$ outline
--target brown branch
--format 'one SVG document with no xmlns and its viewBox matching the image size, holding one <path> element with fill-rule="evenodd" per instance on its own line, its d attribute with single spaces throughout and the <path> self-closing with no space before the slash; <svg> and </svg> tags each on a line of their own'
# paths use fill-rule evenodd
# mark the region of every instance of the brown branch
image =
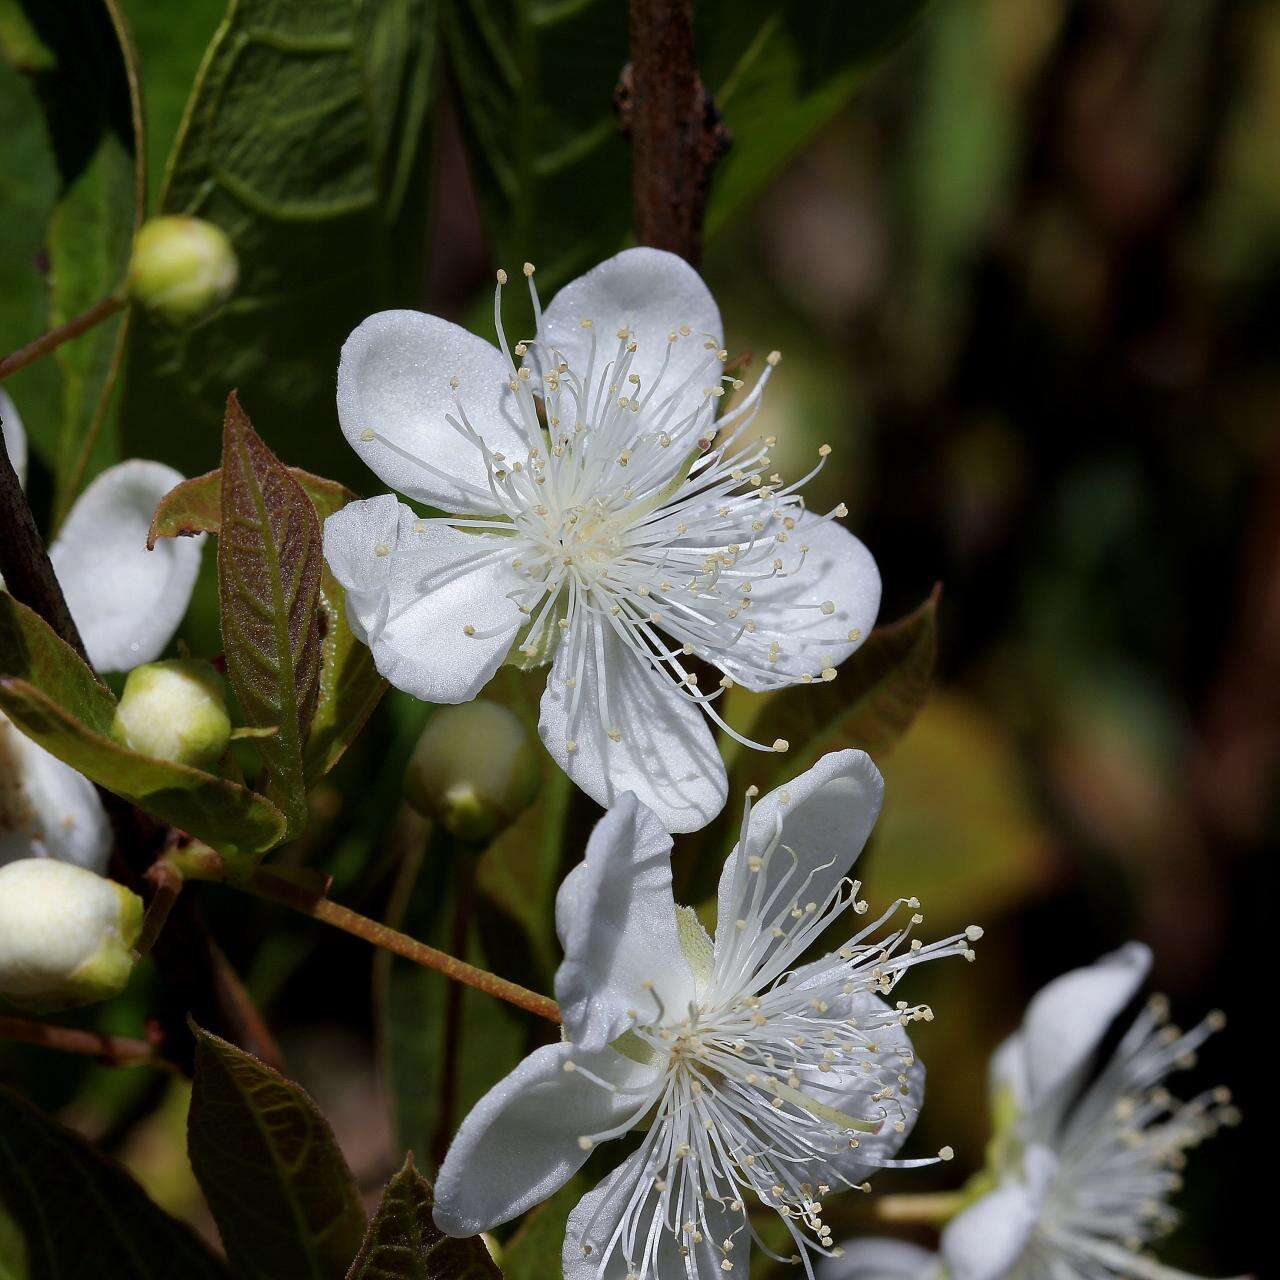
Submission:
<svg viewBox="0 0 1280 1280">
<path fill-rule="evenodd" d="M 270 867 L 259 867 L 247 881 L 236 886 L 264 899 L 284 905 L 432 970 L 556 1023 L 562 1021 L 558 1005 L 549 998 L 454 957 L 379 922 L 359 914 L 311 891 L 296 880 Z"/>
<path fill-rule="evenodd" d="M 175 1066 L 156 1054 L 152 1045 L 146 1041 L 102 1033 L 86 1029 L 53 1025 L 38 1020 L 0 1016 L 0 1039 L 35 1045 L 61 1051 L 93 1056 L 105 1065 L 128 1067 L 146 1066 L 167 1070 L 176 1070 Z"/>
<path fill-rule="evenodd" d="M 123 309 L 127 304 L 127 298 L 113 294 L 103 299 L 84 312 L 61 325 L 48 331 L 23 347 L 0 359 L 0 381 L 53 351 L 62 344 L 79 336 Z"/>
<path fill-rule="evenodd" d="M 677 253 L 696 266 L 701 258 L 703 221 L 712 171 L 732 140 L 699 76 L 694 53 L 692 0 L 630 0 L 631 63 L 624 71 L 615 96 L 623 130 L 631 138 L 635 229 L 638 242 Z"/>
<path fill-rule="evenodd" d="M 84 645 L 70 612 L 17 475 L 5 449 L 0 446 L 0 573 L 11 596 L 34 610 L 68 644 L 87 662 Z"/>
</svg>

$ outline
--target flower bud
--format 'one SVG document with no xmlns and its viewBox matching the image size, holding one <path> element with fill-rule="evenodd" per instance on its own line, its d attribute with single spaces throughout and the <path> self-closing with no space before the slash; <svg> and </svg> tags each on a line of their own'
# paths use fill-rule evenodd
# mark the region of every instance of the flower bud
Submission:
<svg viewBox="0 0 1280 1280">
<path fill-rule="evenodd" d="M 210 313 L 232 294 L 238 279 L 238 261 L 230 240 L 219 227 L 197 218 L 185 216 L 161 216 L 146 222 L 137 234 L 128 280 L 129 295 L 137 302 L 177 326 L 192 323 Z"/>
<path fill-rule="evenodd" d="M 471 842 L 486 840 L 507 826 L 533 801 L 540 775 L 538 754 L 521 720 L 505 707 L 489 701 L 476 700 L 469 703 L 440 708 L 432 716 L 420 738 L 404 777 L 404 794 L 409 803 L 424 816 L 437 819 L 456 837 Z"/>
<path fill-rule="evenodd" d="M 16 1005 L 37 1012 L 48 1012 L 109 999 L 125 988 L 137 958 L 133 949 L 140 932 L 144 915 L 142 899 L 122 886 L 75 865 L 45 858 L 19 860 L 0 867 L 0 996 Z"/>
<path fill-rule="evenodd" d="M 227 747 L 232 727 L 226 708 L 222 676 L 206 662 L 190 659 L 176 659 L 145 664 L 129 672 L 111 729 L 111 736 L 121 744 L 150 757 L 202 768 L 217 762 Z"/>
</svg>

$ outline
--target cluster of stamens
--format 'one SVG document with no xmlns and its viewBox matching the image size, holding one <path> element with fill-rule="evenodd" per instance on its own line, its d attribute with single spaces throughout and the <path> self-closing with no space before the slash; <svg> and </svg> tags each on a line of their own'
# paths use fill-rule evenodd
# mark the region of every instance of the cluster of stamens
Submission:
<svg viewBox="0 0 1280 1280">
<path fill-rule="evenodd" d="M 580 321 L 591 337 L 585 369 L 572 369 L 561 352 L 537 337 L 509 346 L 502 322 L 500 297 L 507 273 L 498 272 L 494 322 L 509 374 L 507 384 L 523 446 L 519 457 L 491 449 L 469 420 L 455 376 L 452 426 L 483 457 L 488 487 L 474 496 L 499 515 L 445 518 L 446 524 L 511 537 L 510 566 L 525 584 L 510 595 L 526 621 L 515 644 L 528 663 L 547 661 L 561 645 L 568 645 L 569 751 L 574 749 L 581 677 L 587 663 L 599 661 L 600 635 L 612 634 L 681 697 L 695 703 L 737 740 L 761 750 L 786 750 L 787 742 L 754 743 L 725 724 L 714 704 L 735 681 L 726 670 L 715 689 L 702 690 L 692 656 L 750 675 L 753 688 L 834 679 L 831 650 L 861 639 L 856 630 L 822 635 L 797 627 L 788 634 L 753 617 L 753 595 L 764 583 L 797 572 L 810 549 L 795 533 L 805 506 L 799 489 L 824 466 L 830 447 L 823 444 L 813 470 L 791 485 L 771 468 L 772 437 L 746 442 L 779 353 L 770 353 L 758 382 L 736 407 L 716 418 L 725 392 L 742 390 L 742 380 L 719 372 L 727 355 L 715 335 L 698 335 L 686 323 L 670 330 L 663 364 L 649 385 L 635 370 L 637 336 L 627 326 L 601 341 L 591 318 Z M 679 381 L 669 371 L 672 350 L 689 341 L 702 343 L 706 359 Z M 781 655 L 799 650 L 806 654 L 805 671 L 779 667 Z M 538 332 L 543 323 L 531 264 L 525 264 Z M 599 710 L 610 739 L 622 738 L 605 701 Z M 833 600 L 796 608 L 835 614 Z M 466 624 L 464 634 L 485 639 L 497 633 Z M 842 503 L 822 519 L 847 515 Z"/>
<path fill-rule="evenodd" d="M 699 1255 L 718 1257 L 721 1270 L 732 1271 L 734 1251 L 753 1243 L 775 1259 L 750 1222 L 748 1206 L 762 1204 L 783 1217 L 796 1247 L 791 1259 L 812 1275 L 811 1255 L 840 1255 L 823 1215 L 822 1198 L 832 1191 L 866 1188 L 867 1167 L 915 1167 L 951 1157 L 949 1147 L 928 1159 L 896 1160 L 875 1150 L 867 1135 L 907 1132 L 921 1099 L 913 1090 L 914 1053 L 901 1028 L 933 1016 L 928 1006 L 884 1002 L 911 965 L 949 955 L 974 956 L 969 944 L 982 935 L 978 928 L 926 945 L 912 935 L 922 920 L 916 899 L 899 900 L 819 965 L 796 970 L 799 959 L 843 912 L 867 913 L 857 881 L 839 880 L 820 902 L 804 896 L 816 872 L 801 874 L 796 853 L 781 842 L 781 822 L 767 846 L 741 860 L 734 928 L 719 944 L 696 997 L 684 1010 L 667 1009 L 652 983 L 646 983 L 630 1031 L 614 1046 L 631 1057 L 660 1064 L 657 1082 L 636 1091 L 635 1109 L 613 1130 L 580 1137 L 584 1150 L 648 1120 L 647 1132 L 629 1166 L 633 1172 L 624 1213 L 606 1229 L 597 1220 L 585 1224 L 580 1245 L 584 1258 L 597 1257 L 602 1275 L 609 1259 L 624 1258 L 631 1280 L 668 1280 L 659 1264 L 661 1247 L 675 1247 L 690 1277 L 699 1276 Z M 845 1110 L 856 1097 L 858 1114 Z"/>
</svg>

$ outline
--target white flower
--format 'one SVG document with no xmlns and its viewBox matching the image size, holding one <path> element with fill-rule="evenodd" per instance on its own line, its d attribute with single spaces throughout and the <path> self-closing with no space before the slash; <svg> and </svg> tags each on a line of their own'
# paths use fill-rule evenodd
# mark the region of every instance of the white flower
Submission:
<svg viewBox="0 0 1280 1280">
<path fill-rule="evenodd" d="M 1197 1049 L 1223 1022 L 1216 1012 L 1186 1033 L 1168 1026 L 1165 1002 L 1154 998 L 1131 1020 L 1108 1059 L 1099 1062 L 1099 1052 L 1114 1023 L 1135 997 L 1151 965 L 1148 948 L 1132 942 L 1094 964 L 1051 981 L 1031 1002 L 1021 1028 L 995 1052 L 990 1068 L 993 1111 L 999 1119 L 989 1169 L 978 1177 L 992 1187 L 947 1224 L 938 1258 L 892 1240 L 849 1243 L 844 1259 L 823 1269 L 822 1280 L 882 1280 L 944 1276 L 951 1280 L 1113 1280 L 1185 1280 L 1185 1274 L 1161 1265 L 1142 1250 L 1174 1226 L 1178 1218 L 1167 1201 L 1178 1188 L 1185 1152 L 1236 1116 L 1225 1090 L 1214 1089 L 1181 1103 L 1162 1084 L 1176 1067 L 1189 1065 Z"/>
<path fill-rule="evenodd" d="M 696 830 L 723 808 L 727 777 L 704 714 L 724 728 L 715 701 L 734 681 L 756 691 L 829 678 L 872 628 L 880 600 L 879 572 L 862 544 L 827 515 L 808 513 L 799 490 L 825 461 L 826 445 L 809 476 L 786 484 L 769 459 L 771 439 L 749 443 L 747 436 L 778 356 L 771 354 L 753 390 L 717 421 L 716 412 L 726 388 L 721 323 L 716 304 L 696 271 L 671 253 L 637 248 L 613 257 L 561 290 L 542 313 L 527 265 L 537 336 L 510 348 L 500 320 L 501 271 L 494 317 L 501 349 L 440 318 L 409 311 L 380 312 L 359 325 L 344 346 L 337 380 L 342 430 L 364 461 L 394 490 L 449 514 L 423 521 L 391 494 L 348 506 L 325 523 L 325 554 L 346 591 L 351 622 L 392 684 L 429 702 L 454 703 L 473 699 L 509 656 L 525 665 L 553 662 L 541 708 L 540 732 L 551 754 L 581 788 L 605 806 L 630 789 L 673 831 Z M 707 659 L 724 673 L 716 688 L 701 688 L 687 658 Z"/>
<path fill-rule="evenodd" d="M 746 1274 L 752 1241 L 747 1206 L 758 1201 L 780 1213 L 801 1256 L 833 1250 L 821 1203 L 830 1193 L 862 1185 L 875 1168 L 932 1163 L 892 1159 L 915 1120 L 923 1093 L 923 1071 L 904 1028 L 929 1010 L 885 1000 L 909 966 L 944 955 L 965 954 L 979 930 L 925 946 L 910 937 L 921 919 L 914 900 L 899 902 L 824 959 L 796 968 L 799 960 L 841 914 L 867 910 L 848 874 L 879 813 L 883 780 L 864 752 L 831 753 L 795 781 L 745 809 L 740 841 L 721 874 L 714 942 L 690 909 L 673 904 L 669 837 L 654 813 L 627 793 L 595 827 L 583 862 L 566 878 L 557 899 L 557 925 L 565 955 L 555 981 L 565 1039 L 535 1051 L 479 1102 L 460 1127 L 436 1182 L 436 1222 L 451 1235 L 475 1234 L 520 1214 L 564 1185 L 597 1145 L 640 1128 L 639 1145 L 572 1211 L 563 1250 L 567 1280 L 670 1280 Z"/>
<path fill-rule="evenodd" d="M 126 888 L 78 866 L 37 858 L 12 862 L 0 867 L 0 995 L 21 1007 L 46 1012 L 109 999 L 124 989 L 138 957 L 135 950 L 144 915 L 142 900 Z"/>
<path fill-rule="evenodd" d="M 146 550 L 147 533 L 157 501 L 183 479 L 179 472 L 156 462 L 131 460 L 105 470 L 79 496 L 50 548 L 50 557 L 91 661 L 100 671 L 122 671 L 155 658 L 164 650 L 186 611 L 199 567 L 201 539 L 165 539 L 151 553 Z M 98 796 L 89 781 L 18 732 L 0 711 L 0 864 L 25 857 L 54 857 L 102 872 L 110 852 L 110 831 Z M 21 481 L 25 479 L 27 444 L 23 424 L 11 399 L 0 389 L 0 419 L 4 445 Z"/>
</svg>

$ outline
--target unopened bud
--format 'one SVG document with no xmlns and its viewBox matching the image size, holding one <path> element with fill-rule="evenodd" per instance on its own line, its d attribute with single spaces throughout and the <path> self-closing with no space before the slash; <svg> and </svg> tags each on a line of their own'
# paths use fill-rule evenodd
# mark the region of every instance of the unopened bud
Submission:
<svg viewBox="0 0 1280 1280">
<path fill-rule="evenodd" d="M 140 932 L 144 913 L 141 899 L 123 886 L 74 865 L 47 858 L 23 859 L 0 867 L 0 996 L 16 1005 L 37 1012 L 50 1012 L 105 1000 L 117 995 L 126 985 L 138 956 L 133 949 Z"/>
<path fill-rule="evenodd" d="M 213 311 L 233 293 L 238 277 L 238 263 L 234 249 L 227 235 L 217 225 L 189 216 L 161 216 L 146 222 L 137 234 L 127 285 L 132 299 L 175 325 L 191 324 Z"/>
<path fill-rule="evenodd" d="M 532 801 L 539 782 L 539 755 L 521 720 L 507 708 L 483 699 L 436 710 L 419 740 L 404 779 L 404 794 L 409 803 L 424 816 L 437 819 L 455 836 L 473 843 L 489 838 L 510 824 Z"/>
<path fill-rule="evenodd" d="M 206 662 L 190 659 L 176 659 L 145 664 L 129 672 L 111 729 L 111 736 L 125 746 L 153 758 L 203 768 L 215 763 L 226 749 L 232 728 L 226 707 L 222 677 Z"/>
</svg>

